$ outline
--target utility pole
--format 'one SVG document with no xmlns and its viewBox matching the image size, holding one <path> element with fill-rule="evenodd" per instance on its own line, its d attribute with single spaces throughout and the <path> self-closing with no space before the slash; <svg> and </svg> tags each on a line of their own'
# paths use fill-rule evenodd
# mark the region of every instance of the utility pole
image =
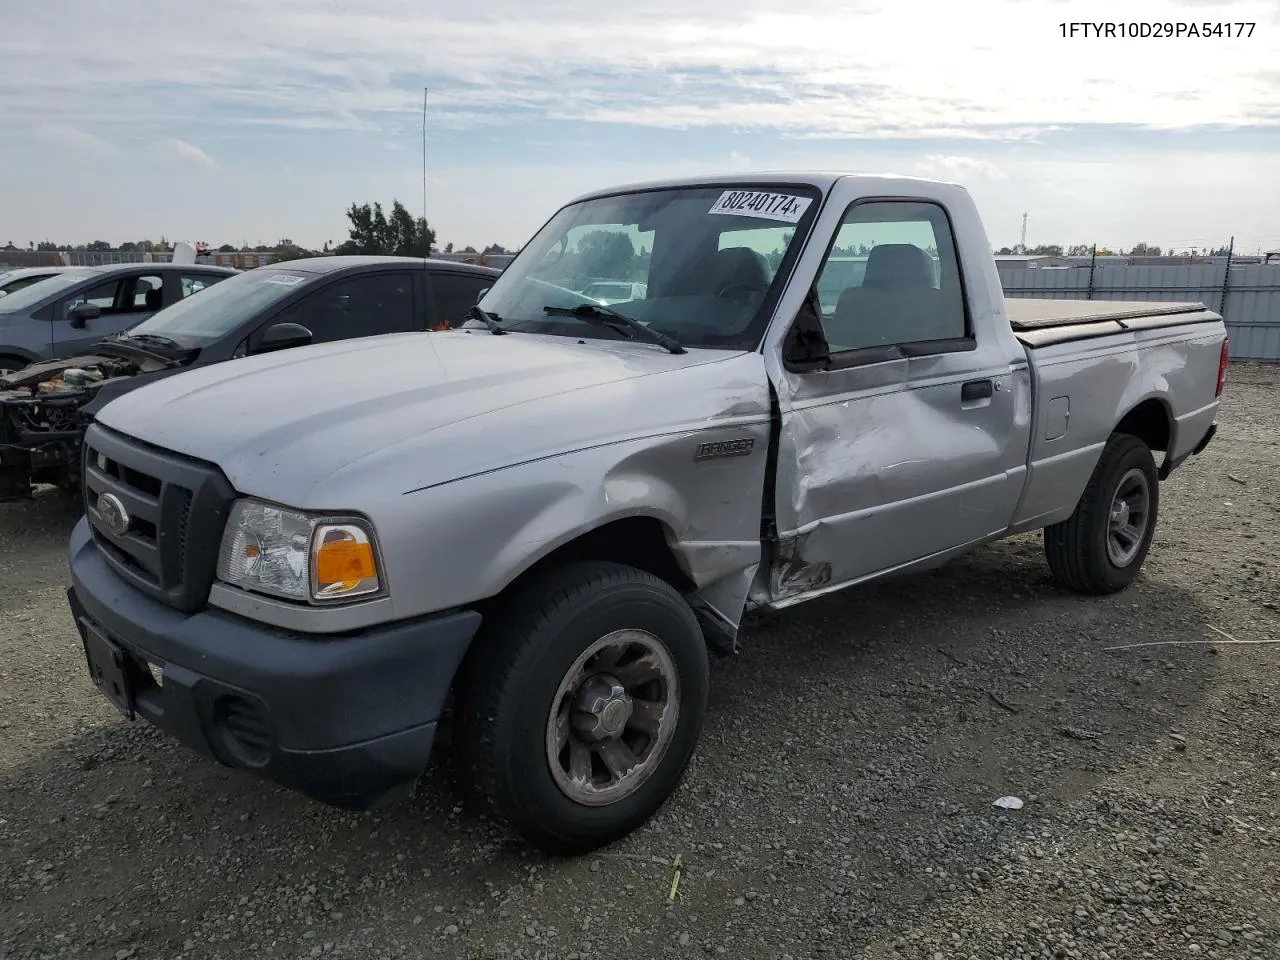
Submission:
<svg viewBox="0 0 1280 960">
<path fill-rule="evenodd" d="M 422 225 L 426 226 L 426 92 L 428 88 L 422 86 Z"/>
<path fill-rule="evenodd" d="M 1022 218 L 1022 222 L 1020 246 L 1020 253 L 1025 255 L 1027 251 L 1026 244 L 1027 213 L 1024 212 Z"/>
</svg>

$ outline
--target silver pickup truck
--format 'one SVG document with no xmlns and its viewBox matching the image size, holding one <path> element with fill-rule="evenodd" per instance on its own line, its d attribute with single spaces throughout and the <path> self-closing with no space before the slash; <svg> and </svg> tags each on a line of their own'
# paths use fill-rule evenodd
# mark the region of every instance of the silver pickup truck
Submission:
<svg viewBox="0 0 1280 960">
<path fill-rule="evenodd" d="M 926 569 L 1000 537 L 1042 528 L 1049 569 L 1066 589 L 1093 596 L 1121 590 L 1137 576 L 1156 529 L 1160 481 L 1211 441 L 1228 363 L 1223 320 L 1200 304 L 1005 300 L 977 208 L 962 186 L 909 178 L 797 174 L 657 182 L 592 193 L 555 212 L 453 332 L 382 336 L 230 361 L 152 383 L 107 404 L 86 434 L 82 481 L 87 511 L 70 538 L 70 601 L 93 680 L 127 717 L 142 717 L 224 764 L 258 773 L 327 803 L 363 810 L 411 795 L 427 767 L 440 721 L 448 716 L 453 750 L 478 799 L 537 847 L 571 854 L 609 843 L 644 823 L 682 781 L 707 711 L 709 656 L 733 653 L 745 610 L 777 610 L 882 576 Z M 607 304 L 580 291 L 605 279 L 632 284 L 641 297 Z M 840 289 L 823 279 L 836 263 Z"/>
</svg>

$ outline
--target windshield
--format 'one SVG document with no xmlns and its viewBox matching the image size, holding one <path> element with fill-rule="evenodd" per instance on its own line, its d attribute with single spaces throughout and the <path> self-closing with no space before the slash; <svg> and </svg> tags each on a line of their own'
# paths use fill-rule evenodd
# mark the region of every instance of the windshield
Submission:
<svg viewBox="0 0 1280 960">
<path fill-rule="evenodd" d="M 0 312 L 16 312 L 38 304 L 49 297 L 69 288 L 88 278 L 99 275 L 91 270 L 60 272 L 59 273 L 18 289 L 0 299 Z"/>
<path fill-rule="evenodd" d="M 613 329 L 544 313 L 544 308 L 606 302 L 614 309 L 690 347 L 754 349 L 819 204 L 819 191 L 812 186 L 762 185 L 671 188 L 592 199 L 565 207 L 548 222 L 494 283 L 478 305 L 506 327 L 527 332 L 583 337 L 617 338 L 625 335 Z M 470 320 L 466 327 L 484 326 Z"/>
<path fill-rule="evenodd" d="M 276 269 L 259 268 L 222 280 L 156 313 L 127 331 L 128 335 L 157 335 L 192 344 L 208 343 L 219 339 L 287 297 L 301 286 L 314 281 L 318 275 L 298 269 Z"/>
</svg>

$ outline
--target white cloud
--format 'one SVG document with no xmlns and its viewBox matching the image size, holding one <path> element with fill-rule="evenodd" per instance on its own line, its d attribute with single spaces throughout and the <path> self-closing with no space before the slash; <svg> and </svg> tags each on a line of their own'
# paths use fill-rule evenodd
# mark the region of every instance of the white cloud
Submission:
<svg viewBox="0 0 1280 960">
<path fill-rule="evenodd" d="M 164 142 L 163 146 L 178 159 L 187 162 L 196 164 L 209 169 L 215 169 L 219 166 L 211 156 L 198 146 L 180 139 L 172 139 Z"/>
<path fill-rule="evenodd" d="M 50 143 L 73 150 L 73 151 L 98 157 L 109 156 L 117 152 L 111 143 L 97 136 L 76 128 L 60 124 L 42 124 L 36 132 L 40 138 Z"/>
<path fill-rule="evenodd" d="M 351 200 L 419 197 L 422 85 L 429 85 L 432 129 L 470 129 L 471 144 L 499 141 L 507 165 L 495 170 L 491 154 L 449 170 L 432 154 L 431 219 L 445 241 L 518 244 L 561 202 L 595 186 L 719 169 L 783 168 L 886 169 L 960 180 L 982 200 L 994 241 L 1013 242 L 1023 209 L 1030 211 L 1030 234 L 1044 242 L 1164 243 L 1191 234 L 1253 237 L 1273 234 L 1280 201 L 1265 145 L 1199 157 L 1197 128 L 1213 125 L 1280 128 L 1280 7 L 1272 0 L 1130 0 L 1124 22 L 1257 22 L 1251 38 L 1063 38 L 1059 22 L 1103 13 L 1049 0 L 973 0 L 966 4 L 905 5 L 895 0 L 702 0 L 652 0 L 623 7 L 579 0 L 476 0 L 468 4 L 431 0 L 220 0 L 216 18 L 203 6 L 151 0 L 109 5 L 89 0 L 62 0 L 58 4 L 10 3 L 0 38 L 0 156 L 49 157 L 10 176 L 6 221 L 19 231 L 78 240 L 168 235 L 269 242 L 282 233 L 314 246 L 345 235 L 341 208 Z M 501 128 L 513 117 L 535 121 L 578 120 L 678 131 L 717 126 L 715 134 L 672 140 L 670 162 L 635 163 L 609 127 L 584 132 L 550 124 L 534 138 Z M 1052 154 L 1036 141 L 1079 125 L 1132 125 L 1191 132 L 1176 159 L 1088 146 L 1097 139 L 1055 137 Z M 354 170 L 308 151 L 308 138 L 339 137 L 370 147 Z M 160 213 L 126 198 L 159 183 L 175 197 Z M 560 147 L 560 162 L 532 168 L 526 157 Z M 116 155 L 86 175 L 73 159 Z M 237 170 L 237 180 L 202 175 L 211 167 Z M 715 162 L 684 162 L 686 145 Z M 770 134 L 738 139 L 722 129 Z"/>
<path fill-rule="evenodd" d="M 915 164 L 916 173 L 928 177 L 968 183 L 976 179 L 1005 179 L 1007 175 L 1002 169 L 992 162 L 982 159 L 968 156 L 931 154 Z"/>
<path fill-rule="evenodd" d="M 14 7 L 0 41 L 0 114 L 29 118 L 50 110 L 69 123 L 92 115 L 129 125 L 218 112 L 252 123 L 351 129 L 405 122 L 420 109 L 421 89 L 405 78 L 430 79 L 437 123 L 466 126 L 518 109 L 553 118 L 633 123 L 676 129 L 712 124 L 774 129 L 795 135 L 889 139 L 933 137 L 1005 139 L 1064 124 L 1136 124 L 1158 129 L 1187 129 L 1206 124 L 1277 124 L 1275 63 L 1280 62 L 1280 8 L 1268 0 L 1225 0 L 1209 9 L 1195 0 L 1136 0 L 1124 6 L 1124 22 L 1256 22 L 1252 37 L 1167 39 L 1064 37 L 1059 23 L 1081 13 L 1053 0 L 984 0 L 919 8 L 892 0 L 868 0 L 855 4 L 801 0 L 783 10 L 763 0 L 719 0 L 688 9 L 672 0 L 645 3 L 645 15 L 584 0 L 546 0 L 535 7 L 509 0 L 482 0 L 465 6 L 437 0 L 375 0 L 337 7 L 308 0 L 224 0 L 215 19 L 203 7 L 154 2 L 112 6 L 81 0 L 73 17 L 64 5 Z M 60 54 L 53 70 L 46 52 L 55 42 Z M 147 57 L 137 56 L 137 37 L 146 37 Z"/>
</svg>

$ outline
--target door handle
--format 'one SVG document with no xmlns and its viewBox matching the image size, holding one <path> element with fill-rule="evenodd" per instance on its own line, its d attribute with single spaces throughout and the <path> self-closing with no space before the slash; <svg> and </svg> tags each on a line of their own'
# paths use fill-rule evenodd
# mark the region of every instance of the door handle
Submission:
<svg viewBox="0 0 1280 960">
<path fill-rule="evenodd" d="M 989 398 L 993 396 L 993 383 L 991 379 L 984 379 L 966 382 L 962 385 L 961 396 L 962 403 L 966 403 Z"/>
</svg>

